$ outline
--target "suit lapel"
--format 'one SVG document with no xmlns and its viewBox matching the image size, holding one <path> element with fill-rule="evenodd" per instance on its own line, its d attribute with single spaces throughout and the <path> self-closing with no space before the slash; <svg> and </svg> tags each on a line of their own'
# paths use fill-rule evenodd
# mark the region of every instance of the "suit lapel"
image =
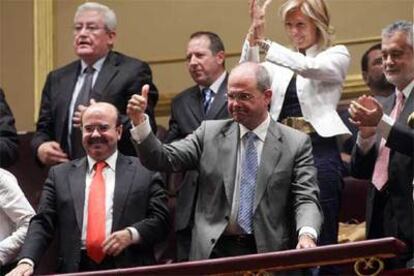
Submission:
<svg viewBox="0 0 414 276">
<path fill-rule="evenodd" d="M 222 166 L 223 178 L 226 197 L 230 207 L 232 205 L 233 195 L 234 190 L 235 176 L 237 160 L 237 152 L 239 140 L 239 130 L 237 122 L 233 122 L 228 129 L 223 131 L 223 142 L 219 146 L 219 152 L 222 161 L 220 165 Z"/>
<path fill-rule="evenodd" d="M 204 114 L 202 102 L 202 98 L 200 90 L 198 86 L 194 86 L 190 94 L 188 105 L 188 106 L 192 113 L 200 124 L 203 120 Z"/>
<path fill-rule="evenodd" d="M 91 98 L 96 99 L 94 100 L 99 101 L 104 97 L 104 93 L 105 89 L 112 79 L 117 75 L 119 71 L 117 67 L 118 66 L 116 58 L 116 54 L 112 52 L 110 52 L 107 57 L 100 71 L 95 83 L 92 91 Z"/>
<path fill-rule="evenodd" d="M 82 229 L 83 221 L 84 205 L 85 199 L 85 182 L 86 178 L 87 164 L 86 157 L 76 161 L 72 165 L 71 170 L 69 174 L 70 175 L 69 180 L 69 188 L 71 192 L 74 204 L 75 213 L 77 222 L 80 230 Z"/>
<path fill-rule="evenodd" d="M 253 215 L 265 192 L 271 176 L 281 156 L 283 145 L 281 140 L 281 136 L 277 125 L 275 121 L 271 120 L 269 125 L 262 152 L 256 184 L 255 201 L 254 199 Z"/>
<path fill-rule="evenodd" d="M 407 121 L 408 117 L 413 110 L 414 102 L 414 88 L 413 88 L 409 95 L 409 96 L 405 101 L 403 109 L 400 114 L 398 118 L 398 122 L 403 123 L 401 124 L 407 125 Z"/>
<path fill-rule="evenodd" d="M 137 168 L 131 166 L 131 162 L 124 156 L 118 152 L 118 157 L 116 167 L 115 181 L 115 185 L 113 203 L 113 218 L 112 229 L 118 229 L 118 227 L 122 214 L 127 202 L 127 198 L 132 184 L 135 172 Z"/>
<path fill-rule="evenodd" d="M 206 120 L 216 119 L 219 113 L 223 108 L 227 108 L 227 94 L 226 96 L 227 90 L 227 86 L 228 74 L 226 74 L 226 76 L 221 85 L 214 98 L 214 101 L 212 102 L 210 107 L 205 117 Z"/>
<path fill-rule="evenodd" d="M 64 111 L 61 116 L 57 120 L 57 126 L 67 126 L 68 117 L 69 113 L 68 114 L 70 104 L 72 100 L 72 97 L 80 70 L 80 61 L 76 61 L 78 62 L 74 62 L 71 68 L 69 68 L 67 73 L 63 75 L 59 81 L 59 86 L 52 89 L 56 89 L 60 95 L 56 98 L 58 101 L 57 108 Z M 66 133 L 63 130 L 62 133 Z"/>
</svg>

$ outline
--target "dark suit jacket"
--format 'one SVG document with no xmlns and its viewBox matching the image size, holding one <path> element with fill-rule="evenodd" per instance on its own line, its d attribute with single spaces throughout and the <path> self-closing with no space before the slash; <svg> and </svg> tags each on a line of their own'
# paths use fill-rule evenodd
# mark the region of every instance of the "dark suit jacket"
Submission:
<svg viewBox="0 0 414 276">
<path fill-rule="evenodd" d="M 11 165 L 15 162 L 18 157 L 18 138 L 15 126 L 15 121 L 12 112 L 7 103 L 5 97 L 3 90 L 0 87 L 0 167 L 5 168 Z"/>
<path fill-rule="evenodd" d="M 128 118 L 125 114 L 128 101 L 133 94 L 140 93 L 141 89 L 144 84 L 150 84 L 149 102 L 147 112 L 150 118 L 152 127 L 155 132 L 156 127 L 154 116 L 154 108 L 158 99 L 158 93 L 156 88 L 152 82 L 152 74 L 148 64 L 140 60 L 129 57 L 117 52 L 110 52 L 107 57 L 99 74 L 94 85 L 91 97 L 98 101 L 102 101 L 111 103 L 117 107 L 122 116 L 122 121 L 124 128 L 123 134 L 121 140 L 118 144 L 119 151 L 127 155 L 135 155 L 133 148 L 130 141 L 130 133 L 129 135 L 130 122 Z M 36 157 L 38 147 L 44 142 L 53 140 L 58 142 L 66 153 L 68 153 L 67 136 L 69 108 L 73 93 L 81 67 L 81 62 L 78 60 L 49 73 L 42 93 L 42 97 L 36 131 L 32 140 L 32 147 Z"/>
<path fill-rule="evenodd" d="M 164 142 L 169 143 L 178 139 L 182 139 L 199 127 L 202 121 L 207 120 L 211 120 L 224 119 L 229 117 L 227 106 L 227 81 L 228 77 L 227 75 L 220 87 L 207 113 L 204 112 L 202 101 L 202 95 L 198 85 L 188 88 L 179 94 L 172 100 L 171 109 L 171 115 L 169 123 L 169 129 Z M 195 196 L 197 188 L 198 172 L 194 170 L 185 173 L 183 180 L 177 192 L 176 205 L 176 230 L 181 230 L 187 227 L 189 224 L 193 209 Z"/>
<path fill-rule="evenodd" d="M 391 131 L 386 144 L 391 149 L 388 170 L 389 178 L 383 191 L 379 192 L 372 184 L 368 191 L 366 221 L 367 219 L 367 236 L 377 238 L 380 236 L 394 236 L 404 241 L 408 246 L 408 254 L 402 257 L 402 261 L 413 257 L 414 229 L 413 181 L 414 169 L 414 165 L 413 161 L 414 157 L 413 147 L 414 141 L 414 130 L 409 128 L 407 124 L 407 118 L 414 110 L 414 91 L 412 91 L 405 103 L 404 108 L 401 113 Z M 380 139 L 378 139 L 376 146 L 371 149 L 366 155 L 363 155 L 359 148 L 355 146 L 352 158 L 351 167 L 353 176 L 367 179 L 371 179 L 375 165 Z M 390 113 L 395 102 L 390 103 L 384 103 L 384 112 Z"/>
<path fill-rule="evenodd" d="M 271 120 L 263 147 L 257 179 L 253 211 L 253 223 L 254 235 L 258 253 L 290 249 L 296 245 L 298 230 L 304 226 L 312 227 L 319 233 L 322 220 L 321 210 L 318 198 L 319 192 L 313 160 L 311 142 L 309 136 Z M 224 120 L 204 121 L 196 131 L 185 138 L 167 145 L 162 145 L 152 133 L 139 144 L 135 144 L 138 154 L 144 166 L 161 171 L 180 171 L 197 169 L 200 173 L 191 248 L 190 259 L 206 259 L 210 257 L 211 252 L 217 241 L 228 225 L 232 205 L 236 170 L 239 135 L 239 127 L 237 123 L 230 119 Z"/>
<path fill-rule="evenodd" d="M 77 272 L 79 268 L 81 245 L 81 235 L 83 220 L 85 193 L 85 177 L 87 166 L 86 157 L 55 166 L 51 168 L 43 189 L 38 211 L 31 221 L 26 239 L 19 257 L 32 259 L 37 264 L 55 234 L 58 239 L 58 257 L 57 272 Z M 127 247 L 121 254 L 114 258 L 117 268 L 154 264 L 153 245 L 165 237 L 168 231 L 168 209 L 166 205 L 166 194 L 162 188 L 163 182 L 158 178 L 154 178 L 153 173 L 144 168 L 136 157 L 130 157 L 119 154 L 116 167 L 116 176 L 113 203 L 113 217 L 112 232 L 131 226 L 136 228 L 140 235 L 142 242 Z"/>
</svg>

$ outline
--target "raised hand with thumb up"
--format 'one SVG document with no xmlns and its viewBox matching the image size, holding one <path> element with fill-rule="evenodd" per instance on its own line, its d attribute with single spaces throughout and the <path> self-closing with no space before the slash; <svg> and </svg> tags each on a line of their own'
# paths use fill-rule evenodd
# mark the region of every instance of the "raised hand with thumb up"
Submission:
<svg viewBox="0 0 414 276">
<path fill-rule="evenodd" d="M 132 121 L 134 125 L 138 125 L 144 121 L 145 119 L 144 113 L 147 107 L 149 88 L 150 88 L 148 84 L 146 84 L 142 87 L 141 94 L 142 95 L 135 94 L 132 96 L 128 102 L 127 109 L 127 114 Z"/>
</svg>

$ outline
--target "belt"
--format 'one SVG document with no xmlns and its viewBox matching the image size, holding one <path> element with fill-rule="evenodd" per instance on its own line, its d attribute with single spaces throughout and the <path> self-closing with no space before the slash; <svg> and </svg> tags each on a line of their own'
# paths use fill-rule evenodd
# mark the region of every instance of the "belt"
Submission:
<svg viewBox="0 0 414 276">
<path fill-rule="evenodd" d="M 282 120 L 282 124 L 286 125 L 293 128 L 305 133 L 308 134 L 316 132 L 312 125 L 302 117 L 288 117 Z"/>
<path fill-rule="evenodd" d="M 254 235 L 252 234 L 242 234 L 238 235 L 223 235 L 219 238 L 223 240 L 236 242 L 242 244 L 248 243 L 255 242 Z"/>
</svg>

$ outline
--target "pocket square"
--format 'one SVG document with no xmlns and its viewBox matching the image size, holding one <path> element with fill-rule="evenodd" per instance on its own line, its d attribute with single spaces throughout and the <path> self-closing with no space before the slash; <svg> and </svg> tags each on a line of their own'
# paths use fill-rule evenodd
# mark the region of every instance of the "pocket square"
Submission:
<svg viewBox="0 0 414 276">
<path fill-rule="evenodd" d="M 408 116 L 407 123 L 409 127 L 414 129 L 414 112 L 412 113 Z"/>
</svg>

